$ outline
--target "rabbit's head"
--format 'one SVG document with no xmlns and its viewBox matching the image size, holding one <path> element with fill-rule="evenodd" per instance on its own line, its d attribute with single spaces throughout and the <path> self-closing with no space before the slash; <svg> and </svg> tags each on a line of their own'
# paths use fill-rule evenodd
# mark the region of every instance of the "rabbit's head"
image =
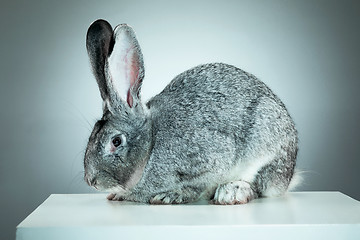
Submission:
<svg viewBox="0 0 360 240">
<path fill-rule="evenodd" d="M 144 76 L 143 57 L 134 32 L 131 27 L 125 24 L 119 25 L 113 30 L 109 23 L 103 20 L 97 20 L 88 28 L 86 43 L 92 69 L 98 84 L 103 102 L 103 116 L 101 120 L 97 121 L 90 136 L 84 159 L 85 181 L 91 186 L 104 191 L 120 191 L 134 186 L 141 176 L 141 169 L 145 166 L 151 144 L 151 127 L 140 99 L 140 89 Z"/>
</svg>

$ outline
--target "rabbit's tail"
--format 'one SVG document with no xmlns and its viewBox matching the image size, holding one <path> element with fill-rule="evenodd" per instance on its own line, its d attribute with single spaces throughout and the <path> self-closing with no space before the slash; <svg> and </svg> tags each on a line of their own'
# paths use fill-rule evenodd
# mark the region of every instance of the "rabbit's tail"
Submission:
<svg viewBox="0 0 360 240">
<path fill-rule="evenodd" d="M 303 182 L 303 174 L 301 173 L 305 172 L 298 169 L 295 169 L 294 175 L 293 176 L 288 187 L 288 191 L 292 191 L 299 187 Z"/>
</svg>

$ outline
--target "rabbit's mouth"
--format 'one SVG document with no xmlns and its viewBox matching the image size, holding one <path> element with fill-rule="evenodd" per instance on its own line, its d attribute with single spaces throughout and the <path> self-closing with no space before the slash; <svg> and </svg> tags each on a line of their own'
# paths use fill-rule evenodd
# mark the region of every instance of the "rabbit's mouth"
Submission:
<svg viewBox="0 0 360 240">
<path fill-rule="evenodd" d="M 120 189 L 119 192 L 122 189 L 126 191 L 125 186 L 124 188 L 118 179 L 117 179 L 113 176 L 96 175 L 88 174 L 86 173 L 84 178 L 86 183 L 91 187 L 94 187 L 96 190 L 101 191 L 108 192 L 112 192 L 117 189 Z"/>
</svg>

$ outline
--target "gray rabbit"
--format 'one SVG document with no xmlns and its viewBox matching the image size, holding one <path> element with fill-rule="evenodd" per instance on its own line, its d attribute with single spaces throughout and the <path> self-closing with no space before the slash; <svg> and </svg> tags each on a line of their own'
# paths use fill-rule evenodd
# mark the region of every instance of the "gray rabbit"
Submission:
<svg viewBox="0 0 360 240">
<path fill-rule="evenodd" d="M 125 24 L 118 25 L 114 30 L 106 20 L 97 20 L 88 28 L 86 44 L 93 72 L 96 78 L 103 101 L 103 118 L 97 121 L 90 136 L 84 159 L 85 179 L 89 185 L 101 191 L 110 192 L 108 200 L 125 200 L 156 204 L 188 203 L 206 198 L 216 204 L 242 204 L 259 197 L 281 195 L 286 192 L 293 177 L 298 147 L 298 138 L 294 123 L 282 102 L 265 84 L 252 75 L 236 67 L 221 63 L 204 64 L 186 71 L 175 77 L 165 89 L 146 103 L 141 102 L 140 92 L 144 74 L 143 57 L 133 29 Z"/>
</svg>

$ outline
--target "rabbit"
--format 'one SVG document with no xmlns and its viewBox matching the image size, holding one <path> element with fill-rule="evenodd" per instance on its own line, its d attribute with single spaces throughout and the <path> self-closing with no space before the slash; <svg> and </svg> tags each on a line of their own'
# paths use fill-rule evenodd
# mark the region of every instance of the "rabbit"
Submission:
<svg viewBox="0 0 360 240">
<path fill-rule="evenodd" d="M 261 81 L 254 76 L 234 66 L 223 63 L 214 63 L 199 65 L 176 76 L 164 90 L 145 103 L 141 99 L 140 91 L 144 77 L 144 65 L 143 56 L 133 28 L 126 24 L 120 24 L 113 29 L 107 21 L 100 19 L 90 25 L 86 38 L 86 45 L 93 73 L 97 82 L 103 102 L 103 116 L 95 124 L 89 139 L 84 158 L 85 180 L 90 187 L 109 193 L 107 199 L 115 201 L 130 201 L 153 204 L 183 204 L 205 199 L 214 204 L 243 204 L 260 197 L 280 196 L 286 192 L 294 174 L 298 149 L 298 134 L 293 121 L 282 101 Z"/>
</svg>

